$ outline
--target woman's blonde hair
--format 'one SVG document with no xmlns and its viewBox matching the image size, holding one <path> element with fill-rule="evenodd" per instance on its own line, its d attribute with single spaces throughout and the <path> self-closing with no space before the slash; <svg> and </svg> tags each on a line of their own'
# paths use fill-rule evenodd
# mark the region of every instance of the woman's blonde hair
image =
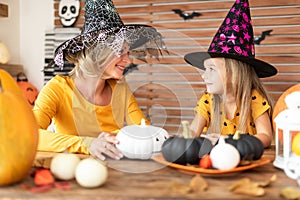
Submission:
<svg viewBox="0 0 300 200">
<path fill-rule="evenodd" d="M 72 76 L 82 76 L 83 72 L 86 75 L 93 77 L 99 76 L 102 77 L 106 66 L 108 66 L 109 62 L 111 62 L 115 54 L 109 47 L 103 47 L 93 46 L 95 47 L 86 48 L 74 54 L 70 53 L 65 55 L 67 61 L 68 61 L 74 64 L 75 66 L 72 71 L 70 71 L 69 75 Z M 103 44 L 99 44 L 97 45 L 101 45 Z"/>
<path fill-rule="evenodd" d="M 238 109 L 240 114 L 240 118 L 237 126 L 237 130 L 244 132 L 246 132 L 248 123 L 248 116 L 251 116 L 251 95 L 253 89 L 263 96 L 268 102 L 271 108 L 269 114 L 271 119 L 273 108 L 273 102 L 272 100 L 266 91 L 261 81 L 258 77 L 253 67 L 243 62 L 233 59 L 225 58 L 225 65 L 226 71 L 225 78 L 226 82 L 224 88 L 224 96 L 214 94 L 213 99 L 213 108 L 211 122 L 211 132 L 220 133 L 222 125 L 221 122 L 225 119 L 221 119 L 221 117 L 212 117 L 215 116 L 224 116 L 226 115 L 220 115 L 221 112 L 224 112 L 224 102 L 222 100 L 228 92 L 228 91 L 233 92 L 234 97 L 235 95 L 237 109 Z"/>
</svg>

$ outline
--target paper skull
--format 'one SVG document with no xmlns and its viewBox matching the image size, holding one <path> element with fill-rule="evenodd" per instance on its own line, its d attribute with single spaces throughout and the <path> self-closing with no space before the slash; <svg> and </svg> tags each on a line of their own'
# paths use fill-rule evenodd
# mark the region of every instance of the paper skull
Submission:
<svg viewBox="0 0 300 200">
<path fill-rule="evenodd" d="M 59 14 L 60 20 L 63 26 L 68 27 L 69 27 L 73 26 L 77 19 L 79 15 L 80 5 L 80 0 L 61 0 L 59 3 Z"/>
</svg>

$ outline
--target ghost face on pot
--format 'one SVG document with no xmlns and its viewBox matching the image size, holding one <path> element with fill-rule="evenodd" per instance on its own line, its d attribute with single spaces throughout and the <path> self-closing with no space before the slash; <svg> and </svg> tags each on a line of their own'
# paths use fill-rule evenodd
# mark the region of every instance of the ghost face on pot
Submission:
<svg viewBox="0 0 300 200">
<path fill-rule="evenodd" d="M 80 6 L 80 0 L 61 0 L 59 3 L 59 15 L 61 22 L 63 26 L 68 27 L 72 26 L 76 21 L 79 14 Z"/>
</svg>

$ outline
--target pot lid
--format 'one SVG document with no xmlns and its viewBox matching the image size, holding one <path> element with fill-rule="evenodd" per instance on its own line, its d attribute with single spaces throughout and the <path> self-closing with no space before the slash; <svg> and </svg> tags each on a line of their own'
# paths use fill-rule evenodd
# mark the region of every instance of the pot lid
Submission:
<svg viewBox="0 0 300 200">
<path fill-rule="evenodd" d="M 127 135 L 133 138 L 152 138 L 162 133 L 167 133 L 167 131 L 162 128 L 150 125 L 148 125 L 145 123 L 145 119 L 142 119 L 141 121 L 141 125 L 129 125 L 122 128 L 118 134 L 122 133 Z"/>
</svg>

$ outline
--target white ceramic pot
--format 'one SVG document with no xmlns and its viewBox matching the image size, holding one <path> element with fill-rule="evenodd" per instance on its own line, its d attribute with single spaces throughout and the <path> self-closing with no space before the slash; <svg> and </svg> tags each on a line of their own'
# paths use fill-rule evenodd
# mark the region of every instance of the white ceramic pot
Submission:
<svg viewBox="0 0 300 200">
<path fill-rule="evenodd" d="M 131 125 L 123 127 L 119 132 L 116 137 L 120 142 L 120 143 L 115 146 L 122 152 L 125 157 L 132 159 L 149 159 L 155 154 L 160 152 L 163 142 L 169 137 L 167 131 L 162 128 L 144 124 L 146 120 L 142 120 L 141 125 Z"/>
</svg>

